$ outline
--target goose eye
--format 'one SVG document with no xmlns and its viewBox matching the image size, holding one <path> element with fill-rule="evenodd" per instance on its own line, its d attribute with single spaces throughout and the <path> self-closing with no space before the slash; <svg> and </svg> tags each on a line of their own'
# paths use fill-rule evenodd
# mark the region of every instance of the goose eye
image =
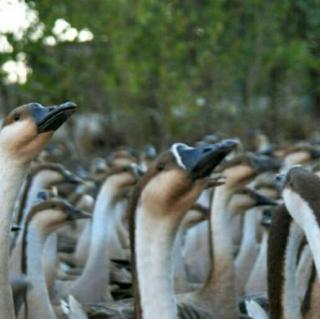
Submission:
<svg viewBox="0 0 320 319">
<path fill-rule="evenodd" d="M 52 204 L 51 207 L 52 209 L 56 208 L 56 205 Z"/>
<path fill-rule="evenodd" d="M 14 121 L 19 121 L 21 116 L 20 117 L 20 113 L 16 113 L 15 115 L 14 113 Z"/>
</svg>

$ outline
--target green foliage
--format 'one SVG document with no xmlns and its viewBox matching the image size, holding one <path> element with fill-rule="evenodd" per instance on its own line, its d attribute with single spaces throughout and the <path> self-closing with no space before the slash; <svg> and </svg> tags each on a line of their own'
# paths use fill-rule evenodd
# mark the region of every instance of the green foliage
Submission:
<svg viewBox="0 0 320 319">
<path fill-rule="evenodd" d="M 312 111 L 309 119 L 320 114 L 320 32 L 320 0 L 277 0 L 273 1 L 253 0 L 242 1 L 238 0 L 162 0 L 116 1 L 80 0 L 76 1 L 54 0 L 39 1 L 27 1 L 30 7 L 38 11 L 39 19 L 27 31 L 23 39 L 18 41 L 8 34 L 8 39 L 14 48 L 14 52 L 0 57 L 0 63 L 15 57 L 18 52 L 25 52 L 32 72 L 26 83 L 13 90 L 11 86 L 3 84 L 0 89 L 9 102 L 10 95 L 16 97 L 16 102 L 38 100 L 44 103 L 52 103 L 67 99 L 75 100 L 83 110 L 104 112 L 113 122 L 129 136 L 129 141 L 136 144 L 150 142 L 163 146 L 172 138 L 197 139 L 203 134 L 218 130 L 224 130 L 229 134 L 242 134 L 248 128 L 263 127 L 275 136 L 282 133 L 280 120 L 293 110 L 292 102 L 308 95 L 309 107 Z M 56 19 L 64 19 L 77 29 L 88 29 L 95 35 L 92 41 L 80 43 L 76 41 L 59 43 L 55 46 L 46 46 L 42 40 L 51 35 Z M 36 41 L 32 40 L 32 35 L 41 22 L 45 26 L 43 35 Z"/>
</svg>

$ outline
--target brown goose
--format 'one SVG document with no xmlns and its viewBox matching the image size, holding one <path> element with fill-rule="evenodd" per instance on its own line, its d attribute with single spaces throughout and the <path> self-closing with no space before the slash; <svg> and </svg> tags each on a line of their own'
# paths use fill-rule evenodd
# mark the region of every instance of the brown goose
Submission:
<svg viewBox="0 0 320 319">
<path fill-rule="evenodd" d="M 138 178 L 138 173 L 134 166 L 130 166 L 116 167 L 111 170 L 101 186 L 94 208 L 92 222 L 92 235 L 91 239 L 88 259 L 85 265 L 83 272 L 79 278 L 73 282 L 67 282 L 59 283 L 57 290 L 59 295 L 64 297 L 70 294 L 74 296 L 80 303 L 96 303 L 110 299 L 109 283 L 110 273 L 110 250 L 112 239 L 114 224 L 114 210 L 118 200 L 122 193 L 135 184 Z"/>
<path fill-rule="evenodd" d="M 245 154 L 236 157 L 228 161 L 221 165 L 221 171 L 226 178 L 225 184 L 216 188 L 214 192 L 213 200 L 210 217 L 211 236 L 210 241 L 212 249 L 213 263 L 207 280 L 202 289 L 194 293 L 183 296 L 184 301 L 202 308 L 211 313 L 215 314 L 217 318 L 230 319 L 239 318 L 235 272 L 233 256 L 232 232 L 231 225 L 232 214 L 228 206 L 233 195 L 239 187 L 243 187 L 249 181 L 256 176 L 258 172 L 274 167 L 274 163 L 271 159 L 264 157 L 257 157 L 251 154 Z M 245 209 L 249 207 L 245 201 Z"/>
<path fill-rule="evenodd" d="M 66 223 L 81 218 L 88 218 L 90 216 L 75 208 L 65 201 L 57 199 L 49 199 L 34 206 L 31 210 L 26 221 L 23 234 L 22 267 L 22 271 L 26 274 L 31 282 L 32 288 L 27 291 L 27 295 L 25 309 L 25 318 L 40 319 L 44 318 L 53 319 L 57 317 L 51 304 L 44 271 L 43 262 L 43 255 L 45 247 L 45 242 L 49 234 L 61 227 Z"/>
<path fill-rule="evenodd" d="M 25 174 L 29 166 L 31 161 L 43 148 L 49 141 L 53 134 L 74 111 L 75 105 L 69 102 L 58 106 L 45 108 L 39 104 L 35 103 L 26 104 L 15 109 L 4 119 L 3 125 L 0 131 L 0 147 L 1 151 L 0 160 L 0 189 L 2 208 L 1 213 L 0 232 L 1 236 L 0 245 L 0 312 L 3 317 L 9 319 L 14 318 L 14 314 L 11 290 L 9 285 L 8 278 L 9 240 L 10 225 L 14 204 Z"/>
<path fill-rule="evenodd" d="M 319 201 L 320 187 L 320 179 L 316 174 L 301 167 L 293 167 L 285 174 L 277 175 L 277 181 L 281 188 L 284 201 L 289 213 L 298 225 L 302 228 L 304 232 L 312 252 L 318 276 L 320 276 L 320 257 L 319 253 L 320 249 L 320 230 L 319 226 L 320 214 L 320 205 Z"/>
<path fill-rule="evenodd" d="M 213 314 L 208 313 L 199 308 L 184 304 L 176 305 L 173 289 L 172 266 L 172 248 L 178 227 L 185 214 L 190 208 L 202 191 L 213 183 L 208 177 L 214 167 L 235 147 L 236 143 L 232 140 L 226 140 L 217 144 L 194 148 L 189 147 L 184 144 L 174 144 L 169 151 L 161 155 L 146 174 L 135 190 L 131 204 L 131 235 L 132 255 L 135 296 L 135 318 L 151 319 L 164 318 L 173 319 L 178 317 L 178 313 L 181 318 L 191 318 L 195 316 L 206 318 L 213 318 Z"/>
</svg>

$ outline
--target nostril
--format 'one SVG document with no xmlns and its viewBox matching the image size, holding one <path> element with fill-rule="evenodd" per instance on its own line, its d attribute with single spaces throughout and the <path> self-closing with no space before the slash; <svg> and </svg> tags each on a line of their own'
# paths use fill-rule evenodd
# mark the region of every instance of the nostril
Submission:
<svg viewBox="0 0 320 319">
<path fill-rule="evenodd" d="M 48 107 L 49 112 L 50 111 L 53 111 L 55 108 L 52 106 Z"/>
<path fill-rule="evenodd" d="M 203 151 L 203 153 L 206 153 L 210 151 L 212 149 L 208 148 L 204 148 Z"/>
</svg>

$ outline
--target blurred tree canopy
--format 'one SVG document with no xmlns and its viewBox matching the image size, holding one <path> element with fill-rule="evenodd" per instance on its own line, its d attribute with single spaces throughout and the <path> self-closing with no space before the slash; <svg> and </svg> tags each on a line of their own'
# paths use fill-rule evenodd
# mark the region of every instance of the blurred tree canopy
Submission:
<svg viewBox="0 0 320 319">
<path fill-rule="evenodd" d="M 172 139 L 194 140 L 207 133 L 222 131 L 230 135 L 242 135 L 253 129 L 262 129 L 275 138 L 300 138 L 317 128 L 320 115 L 320 0 L 211 0 L 141 0 L 137 1 L 87 0 L 70 1 L 60 0 L 26 1 L 30 7 L 38 12 L 38 18 L 26 31 L 24 37 L 17 40 L 12 34 L 5 34 L 13 48 L 13 52 L 0 54 L 0 65 L 9 59 L 16 59 L 18 54 L 25 53 L 26 61 L 31 71 L 25 84 L 7 84 L 1 80 L 0 93 L 4 108 L 11 108 L 19 103 L 35 100 L 44 104 L 70 100 L 77 102 L 83 111 L 103 112 L 114 126 L 126 133 L 131 144 L 151 142 L 163 147 Z M 59 41 L 53 31 L 57 19 L 64 19 L 77 30 L 88 29 L 94 35 L 90 41 Z M 48 45 L 44 40 L 49 37 L 56 37 L 56 45 Z M 42 27 L 42 34 L 35 39 L 34 32 Z M 6 74 L 0 74 L 3 80 Z"/>
</svg>

